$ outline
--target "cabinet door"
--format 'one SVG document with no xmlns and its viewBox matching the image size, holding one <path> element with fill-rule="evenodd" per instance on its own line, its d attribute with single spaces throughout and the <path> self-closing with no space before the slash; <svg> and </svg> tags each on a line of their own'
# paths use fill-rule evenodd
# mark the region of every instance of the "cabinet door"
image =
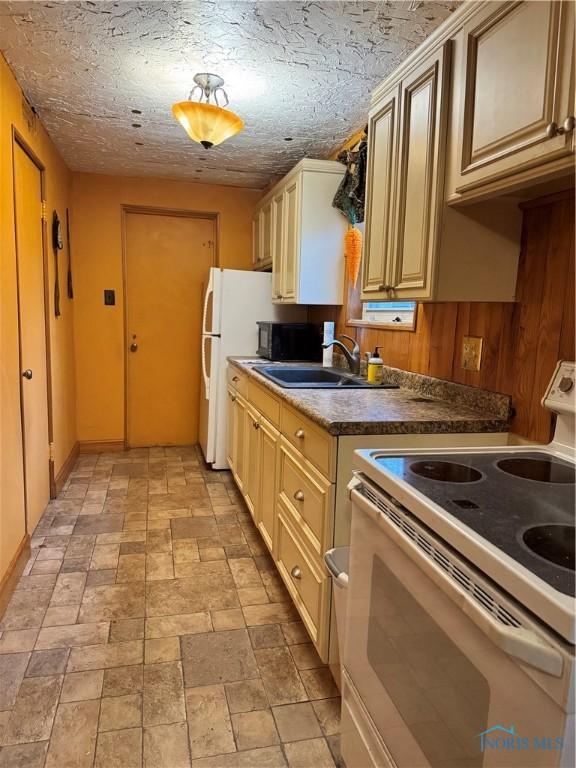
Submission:
<svg viewBox="0 0 576 768">
<path fill-rule="evenodd" d="M 234 475 L 236 474 L 236 461 L 235 448 L 236 444 L 235 431 L 235 403 L 237 396 L 233 390 L 228 389 L 227 396 L 227 460 L 231 470 Z"/>
<path fill-rule="evenodd" d="M 260 267 L 270 266 L 272 255 L 272 238 L 273 234 L 272 227 L 272 201 L 269 201 L 263 208 L 260 214 L 260 222 L 261 254 Z"/>
<path fill-rule="evenodd" d="M 233 419 L 234 441 L 232 449 L 232 455 L 234 467 L 233 473 L 239 489 L 243 492 L 246 479 L 245 476 L 245 452 L 244 448 L 245 436 L 245 418 L 246 404 L 240 397 L 236 395 L 233 410 Z"/>
<path fill-rule="evenodd" d="M 430 298 L 433 292 L 436 251 L 443 201 L 444 162 L 448 103 L 448 83 L 450 47 L 448 43 L 423 61 L 421 65 L 401 82 L 399 161 L 396 194 L 393 259 L 391 273 L 392 290 L 389 298 L 400 299 Z"/>
<path fill-rule="evenodd" d="M 272 228 L 273 232 L 272 247 L 272 293 L 273 299 L 282 299 L 282 293 L 283 248 L 284 244 L 284 192 L 280 191 L 272 200 Z"/>
<path fill-rule="evenodd" d="M 298 176 L 286 188 L 284 192 L 284 208 L 283 212 L 284 222 L 283 254 L 282 265 L 282 282 L 281 293 L 283 301 L 297 300 L 297 287 L 300 234 L 299 230 L 300 224 L 299 208 L 300 204 L 300 180 Z"/>
<path fill-rule="evenodd" d="M 277 492 L 276 488 L 278 447 L 279 441 L 279 433 L 269 424 L 264 419 L 260 419 L 259 438 L 260 442 L 259 459 L 259 476 L 260 482 L 257 517 L 257 523 L 262 536 L 272 552 L 274 539 L 274 528 L 276 512 L 276 498 Z"/>
<path fill-rule="evenodd" d="M 373 293 L 382 294 L 390 278 L 390 253 L 392 245 L 391 232 L 393 221 L 393 211 L 397 153 L 398 115 L 398 88 L 389 95 L 384 97 L 374 113 L 370 114 L 368 134 L 369 138 L 368 159 L 366 229 L 363 258 L 363 298 L 374 299 Z"/>
<path fill-rule="evenodd" d="M 260 455 L 259 414 L 248 406 L 244 411 L 243 455 L 244 461 L 244 475 L 243 492 L 245 501 L 250 512 L 253 518 L 255 518 L 258 505 L 258 501 L 260 481 L 261 461 Z"/>
<path fill-rule="evenodd" d="M 574 115 L 574 11 L 572 2 L 518 2 L 490 3 L 466 24 L 463 31 L 466 54 L 466 78 L 461 120 L 461 176 L 456 191 L 461 192 L 490 180 L 570 155 L 573 151 L 574 131 L 563 129 L 564 122 Z M 554 128 L 554 124 L 560 128 L 560 134 Z"/>
<path fill-rule="evenodd" d="M 252 220 L 252 253 L 253 269 L 258 269 L 261 258 L 261 248 L 260 225 L 260 219 L 259 212 L 256 212 Z"/>
</svg>

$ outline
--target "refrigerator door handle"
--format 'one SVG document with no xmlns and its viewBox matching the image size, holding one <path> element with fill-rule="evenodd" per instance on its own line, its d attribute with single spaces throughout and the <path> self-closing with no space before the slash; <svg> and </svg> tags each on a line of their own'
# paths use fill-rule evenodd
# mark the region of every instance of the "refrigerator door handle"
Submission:
<svg viewBox="0 0 576 768">
<path fill-rule="evenodd" d="M 207 323 L 208 309 L 210 302 L 210 297 L 214 295 L 213 280 L 213 276 L 211 272 L 208 284 L 206 290 L 204 298 L 203 316 L 202 323 L 202 332 L 203 336 L 211 332 L 207 328 Z M 203 364 L 204 362 L 204 352 L 203 354 Z"/>
<path fill-rule="evenodd" d="M 205 399 L 209 401 L 210 395 L 210 378 L 208 375 L 206 361 L 206 342 L 212 338 L 211 336 L 202 336 L 202 352 L 201 356 L 202 360 L 202 372 L 204 381 L 205 395 Z"/>
</svg>

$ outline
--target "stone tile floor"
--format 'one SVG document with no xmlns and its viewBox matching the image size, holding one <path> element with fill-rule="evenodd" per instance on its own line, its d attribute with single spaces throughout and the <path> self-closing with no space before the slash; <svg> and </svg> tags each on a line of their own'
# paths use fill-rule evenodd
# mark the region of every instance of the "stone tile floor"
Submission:
<svg viewBox="0 0 576 768">
<path fill-rule="evenodd" d="M 338 765 L 339 697 L 328 669 L 321 663 L 229 473 L 206 470 L 196 447 L 135 449 L 119 453 L 81 456 L 60 496 L 49 504 L 32 538 L 32 556 L 0 623 L 0 768 L 138 768 L 277 768 L 333 768 Z"/>
</svg>

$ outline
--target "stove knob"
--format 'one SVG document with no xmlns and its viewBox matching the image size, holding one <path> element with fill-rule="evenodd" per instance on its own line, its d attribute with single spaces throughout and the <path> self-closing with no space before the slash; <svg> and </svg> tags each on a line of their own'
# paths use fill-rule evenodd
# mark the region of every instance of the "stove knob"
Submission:
<svg viewBox="0 0 576 768">
<path fill-rule="evenodd" d="M 570 392 L 574 386 L 574 380 L 568 377 L 562 377 L 559 383 L 558 387 L 561 392 L 566 393 Z"/>
</svg>

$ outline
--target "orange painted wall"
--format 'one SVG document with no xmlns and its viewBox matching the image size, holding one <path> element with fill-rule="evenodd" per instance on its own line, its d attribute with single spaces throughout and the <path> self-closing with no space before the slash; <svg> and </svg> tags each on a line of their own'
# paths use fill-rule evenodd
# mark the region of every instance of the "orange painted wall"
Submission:
<svg viewBox="0 0 576 768">
<path fill-rule="evenodd" d="M 124 439 L 124 318 L 122 257 L 122 205 L 129 205 L 219 213 L 219 265 L 226 268 L 251 269 L 251 218 L 256 201 L 262 196 L 259 191 L 150 178 L 113 177 L 102 175 L 78 173 L 73 176 L 73 248 L 75 303 L 75 335 L 78 390 L 77 407 L 78 440 L 83 441 L 118 441 Z M 117 304 L 113 307 L 103 305 L 103 289 L 115 289 Z"/>
<path fill-rule="evenodd" d="M 38 119 L 29 126 L 22 110 L 22 93 L 4 59 L 0 56 L 0 383 L 0 579 L 4 573 L 25 533 L 24 498 L 20 412 L 20 377 L 15 242 L 14 233 L 12 162 L 12 130 L 16 130 L 45 167 L 47 209 L 50 217 L 54 207 L 63 221 L 66 207 L 70 205 L 71 175 Z M 75 403 L 75 374 L 73 332 L 73 307 L 62 290 L 61 318 L 54 318 L 52 294 L 49 308 L 52 355 L 52 378 L 55 472 L 59 471 L 76 442 Z M 53 287 L 54 265 L 51 249 L 49 255 L 49 284 Z M 66 257 L 60 255 L 62 266 Z"/>
</svg>

